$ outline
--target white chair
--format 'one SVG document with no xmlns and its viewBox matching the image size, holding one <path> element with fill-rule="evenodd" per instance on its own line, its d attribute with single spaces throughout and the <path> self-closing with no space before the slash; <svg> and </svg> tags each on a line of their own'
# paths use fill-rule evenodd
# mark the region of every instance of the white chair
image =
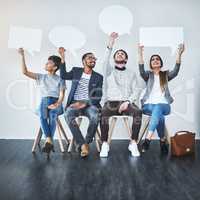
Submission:
<svg viewBox="0 0 200 200">
<path fill-rule="evenodd" d="M 144 115 L 143 113 L 143 120 L 141 128 L 138 139 L 138 144 L 143 138 L 143 137 L 147 135 L 148 131 L 149 124 L 150 120 L 150 116 L 148 115 Z M 165 133 L 164 133 L 167 140 L 168 144 L 170 144 L 170 136 L 167 128 L 165 125 Z"/>
<path fill-rule="evenodd" d="M 95 140 L 97 151 L 100 152 L 100 144 L 102 143 L 101 141 L 100 132 L 98 128 L 97 129 L 95 137 Z M 72 148 L 75 143 L 73 136 L 72 137 L 69 144 L 68 149 L 69 154 L 72 150 Z M 76 118 L 77 123 L 80 128 L 80 124 L 81 125 L 83 119 L 88 117 L 83 116 L 80 116 Z"/>
<path fill-rule="evenodd" d="M 116 123 L 118 119 L 122 119 L 123 120 L 128 133 L 130 138 L 131 138 L 132 132 L 130 127 L 129 122 L 128 120 L 130 116 L 122 115 L 116 115 L 109 117 L 111 118 L 110 129 L 109 127 L 108 138 L 108 144 L 110 144 L 112 139 L 113 134 Z"/>
<path fill-rule="evenodd" d="M 59 118 L 58 116 L 56 127 L 57 131 L 56 131 L 58 134 L 58 140 L 60 148 L 60 150 L 63 154 L 65 152 L 64 147 L 62 140 L 62 136 L 63 136 L 67 145 L 71 144 L 70 143 L 70 140 L 68 138 L 66 134 Z M 32 153 L 35 153 L 36 151 L 37 146 L 41 147 L 40 146 L 40 142 L 42 137 L 43 132 L 42 134 L 42 130 L 41 127 L 40 127 L 37 134 L 32 147 Z"/>
<path fill-rule="evenodd" d="M 131 139 L 132 133 L 132 129 L 130 127 L 128 118 L 132 116 L 122 115 L 114 115 L 116 116 L 111 116 L 111 120 L 110 127 L 108 135 L 108 144 L 110 144 L 112 139 L 112 137 L 116 123 L 118 119 L 123 119 L 125 126 L 129 135 L 130 140 Z M 142 123 L 140 131 L 137 142 L 137 144 L 139 144 L 144 136 L 148 133 L 148 128 L 150 120 L 150 116 L 144 115 L 143 116 Z M 170 137 L 167 129 L 165 125 L 165 135 L 169 144 L 170 144 Z"/>
</svg>

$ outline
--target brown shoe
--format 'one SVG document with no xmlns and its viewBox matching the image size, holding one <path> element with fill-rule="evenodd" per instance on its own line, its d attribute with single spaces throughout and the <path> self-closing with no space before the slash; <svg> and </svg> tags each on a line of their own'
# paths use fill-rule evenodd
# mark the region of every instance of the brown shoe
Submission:
<svg viewBox="0 0 200 200">
<path fill-rule="evenodd" d="M 89 152 L 89 145 L 87 144 L 83 144 L 81 147 L 81 157 L 85 157 L 88 156 Z"/>
</svg>

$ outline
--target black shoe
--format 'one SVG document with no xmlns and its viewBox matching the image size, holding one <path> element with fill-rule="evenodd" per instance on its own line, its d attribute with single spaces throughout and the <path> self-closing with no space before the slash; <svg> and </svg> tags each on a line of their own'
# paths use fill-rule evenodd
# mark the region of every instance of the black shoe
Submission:
<svg viewBox="0 0 200 200">
<path fill-rule="evenodd" d="M 162 154 L 168 154 L 169 149 L 168 146 L 167 142 L 165 141 L 161 141 L 160 139 L 160 149 Z"/>
<path fill-rule="evenodd" d="M 53 144 L 52 144 L 48 142 L 47 141 L 42 149 L 42 152 L 44 152 L 48 154 L 50 154 L 51 150 L 53 153 L 54 151 L 55 153 L 54 148 Z"/>
<path fill-rule="evenodd" d="M 143 143 L 142 144 L 142 150 L 141 150 L 143 153 L 147 151 L 149 149 L 150 143 L 151 141 L 149 139 L 145 139 Z"/>
</svg>

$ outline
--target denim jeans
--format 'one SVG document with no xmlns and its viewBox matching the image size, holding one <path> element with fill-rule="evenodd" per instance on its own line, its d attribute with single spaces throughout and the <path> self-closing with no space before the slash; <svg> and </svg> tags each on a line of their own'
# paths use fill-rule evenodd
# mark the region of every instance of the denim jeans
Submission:
<svg viewBox="0 0 200 200">
<path fill-rule="evenodd" d="M 65 119 L 77 144 L 80 146 L 83 144 L 87 143 L 88 144 L 92 142 L 96 132 L 100 118 L 99 114 L 99 110 L 96 106 L 92 105 L 91 105 L 81 109 L 71 108 L 73 107 L 67 107 L 67 108 L 64 115 L 65 115 Z M 82 134 L 76 121 L 76 118 L 79 116 L 85 116 L 89 118 L 89 126 L 88 126 L 86 138 L 84 138 Z"/>
<path fill-rule="evenodd" d="M 142 108 L 144 114 L 151 116 L 149 126 L 149 131 L 155 132 L 153 131 L 157 130 L 158 135 L 161 139 L 162 138 L 164 137 L 165 119 L 165 115 L 171 114 L 170 113 L 170 111 L 171 109 L 169 104 L 144 104 Z"/>
<path fill-rule="evenodd" d="M 56 123 L 58 115 L 61 115 L 63 113 L 63 109 L 62 105 L 55 109 L 48 109 L 48 106 L 54 103 L 58 100 L 58 98 L 52 97 L 43 97 L 40 104 L 39 113 L 40 121 L 42 130 L 46 137 L 50 137 L 53 138 L 56 128 Z"/>
</svg>

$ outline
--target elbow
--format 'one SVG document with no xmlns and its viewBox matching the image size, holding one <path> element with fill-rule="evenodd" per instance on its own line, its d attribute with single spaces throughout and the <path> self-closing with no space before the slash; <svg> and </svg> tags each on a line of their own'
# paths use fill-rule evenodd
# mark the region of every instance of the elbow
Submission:
<svg viewBox="0 0 200 200">
<path fill-rule="evenodd" d="M 27 71 L 23 71 L 21 72 L 25 75 L 27 75 Z"/>
</svg>

